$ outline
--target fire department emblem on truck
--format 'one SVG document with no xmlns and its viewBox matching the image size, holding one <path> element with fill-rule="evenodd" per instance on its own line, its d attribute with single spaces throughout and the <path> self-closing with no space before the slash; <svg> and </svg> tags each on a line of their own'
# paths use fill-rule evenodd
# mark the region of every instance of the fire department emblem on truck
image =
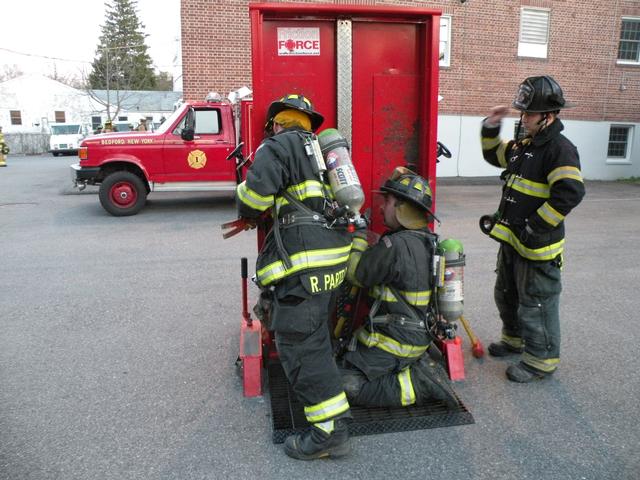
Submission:
<svg viewBox="0 0 640 480">
<path fill-rule="evenodd" d="M 319 28 L 277 28 L 277 50 L 279 56 L 320 56 L 320 37 Z"/>
<path fill-rule="evenodd" d="M 203 168 L 206 164 L 207 160 L 206 156 L 204 152 L 200 150 L 194 150 L 189 153 L 187 161 L 190 167 L 194 169 L 199 169 Z"/>
</svg>

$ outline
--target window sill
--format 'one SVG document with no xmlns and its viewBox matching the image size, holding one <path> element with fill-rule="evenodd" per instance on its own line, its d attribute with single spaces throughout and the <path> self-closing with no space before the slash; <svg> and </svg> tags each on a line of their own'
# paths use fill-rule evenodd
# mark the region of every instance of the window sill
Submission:
<svg viewBox="0 0 640 480">
<path fill-rule="evenodd" d="M 640 67 L 640 62 L 631 61 L 617 60 L 616 63 L 617 65 L 621 66 Z"/>
<path fill-rule="evenodd" d="M 631 161 L 627 159 L 615 159 L 607 158 L 606 160 L 606 164 L 609 165 L 632 165 Z"/>
</svg>

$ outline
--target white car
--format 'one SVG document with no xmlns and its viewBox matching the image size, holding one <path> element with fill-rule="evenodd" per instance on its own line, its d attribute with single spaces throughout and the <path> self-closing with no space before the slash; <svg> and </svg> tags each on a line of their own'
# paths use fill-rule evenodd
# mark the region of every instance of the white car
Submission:
<svg viewBox="0 0 640 480">
<path fill-rule="evenodd" d="M 80 143 L 88 134 L 89 130 L 87 125 L 68 123 L 55 123 L 50 125 L 51 132 L 50 143 L 50 152 L 55 156 L 62 154 L 77 154 Z"/>
</svg>

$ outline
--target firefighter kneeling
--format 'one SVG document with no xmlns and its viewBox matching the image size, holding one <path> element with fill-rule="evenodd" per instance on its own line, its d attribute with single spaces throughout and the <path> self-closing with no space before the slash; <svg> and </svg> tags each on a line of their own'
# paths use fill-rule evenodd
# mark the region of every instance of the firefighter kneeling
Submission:
<svg viewBox="0 0 640 480">
<path fill-rule="evenodd" d="M 426 323 L 428 310 L 433 296 L 434 280 L 429 273 L 438 237 L 428 229 L 432 201 L 430 187 L 424 178 L 403 167 L 398 167 L 381 188 L 384 198 L 382 210 L 387 231 L 374 246 L 368 247 L 365 235 L 361 232 L 356 233 L 348 268 L 347 279 L 354 284 L 369 288 L 369 296 L 374 299 L 367 322 L 354 333 L 357 343 L 344 354 L 343 380 L 349 403 L 356 405 L 394 407 L 425 403 L 432 399 L 441 400 L 449 409 L 458 405 L 444 370 L 440 364 L 432 359 L 428 349 L 434 348 Z"/>
</svg>

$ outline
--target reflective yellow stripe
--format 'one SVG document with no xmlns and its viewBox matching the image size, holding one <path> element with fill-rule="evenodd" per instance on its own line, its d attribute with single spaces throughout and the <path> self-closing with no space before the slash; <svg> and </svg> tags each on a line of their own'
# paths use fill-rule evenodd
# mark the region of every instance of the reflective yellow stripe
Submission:
<svg viewBox="0 0 640 480">
<path fill-rule="evenodd" d="M 302 201 L 309 198 L 323 198 L 325 193 L 321 182 L 314 180 L 309 180 L 298 184 L 287 187 L 287 192 L 294 196 L 298 200 Z M 278 197 L 276 201 L 278 208 L 289 203 L 287 199 L 283 197 Z M 330 193 L 330 188 L 326 190 Z"/>
<path fill-rule="evenodd" d="M 343 413 L 349 410 L 349 404 L 345 393 L 341 391 L 341 393 L 323 402 L 313 405 L 304 407 L 304 412 L 308 422 L 311 423 L 323 422 Z"/>
<path fill-rule="evenodd" d="M 356 251 L 362 252 L 366 250 L 368 246 L 368 243 L 366 239 L 358 237 L 354 237 L 353 240 L 352 245 L 352 249 Z"/>
<path fill-rule="evenodd" d="M 492 149 L 496 147 L 501 144 L 501 140 L 500 137 L 496 136 L 491 138 L 487 137 L 482 137 L 481 142 L 483 151 L 487 151 Z"/>
<path fill-rule="evenodd" d="M 534 356 L 529 353 L 525 352 L 522 356 L 522 362 L 534 368 L 543 372 L 549 373 L 555 371 L 559 365 L 560 359 L 558 358 L 542 359 Z"/>
<path fill-rule="evenodd" d="M 260 211 L 264 211 L 274 205 L 274 195 L 263 196 L 247 187 L 246 181 L 238 185 L 237 190 L 237 195 L 241 202 L 253 209 Z"/>
<path fill-rule="evenodd" d="M 502 142 L 496 151 L 496 155 L 499 163 L 502 168 L 506 168 L 507 167 L 506 154 L 506 150 L 508 143 L 509 142 Z"/>
<path fill-rule="evenodd" d="M 537 212 L 540 217 L 544 219 L 547 223 L 555 227 L 564 220 L 565 216 L 561 214 L 556 210 L 546 201 L 542 206 L 538 208 Z"/>
<path fill-rule="evenodd" d="M 427 306 L 430 302 L 432 291 L 430 290 L 426 290 L 424 291 L 400 291 L 406 301 L 410 304 L 416 306 Z M 396 302 L 398 301 L 392 291 L 387 287 L 374 286 L 369 292 L 369 295 L 374 298 L 387 302 Z"/>
<path fill-rule="evenodd" d="M 414 404 L 416 400 L 415 394 L 411 379 L 410 368 L 406 366 L 397 376 L 400 387 L 400 397 L 402 406 L 406 406 Z"/>
<path fill-rule="evenodd" d="M 260 284 L 265 286 L 270 284 L 291 274 L 307 269 L 334 266 L 348 262 L 351 245 L 346 246 L 332 249 L 323 249 L 303 251 L 290 256 L 292 267 L 287 270 L 281 260 L 272 263 L 262 268 L 256 273 L 257 279 Z"/>
<path fill-rule="evenodd" d="M 371 333 L 361 326 L 356 333 L 357 339 L 366 346 L 370 348 L 375 347 L 380 349 L 397 357 L 408 358 L 419 357 L 427 350 L 427 346 L 419 346 L 404 344 L 402 344 L 391 338 L 380 333 Z"/>
<path fill-rule="evenodd" d="M 523 339 L 519 337 L 513 337 L 509 336 L 504 333 L 502 333 L 501 338 L 502 341 L 512 347 L 517 348 L 522 348 L 524 345 Z"/>
<path fill-rule="evenodd" d="M 549 198 L 550 194 L 549 186 L 545 184 L 524 179 L 524 178 L 514 176 L 512 184 L 512 188 L 526 195 L 542 198 Z"/>
<path fill-rule="evenodd" d="M 551 171 L 547 176 L 547 178 L 549 185 L 553 185 L 556 182 L 563 179 L 570 179 L 578 181 L 583 183 L 582 176 L 580 170 L 576 167 L 566 166 L 562 166 L 564 167 L 559 167 Z"/>
<path fill-rule="evenodd" d="M 531 249 L 524 246 L 513 232 L 509 228 L 502 224 L 497 223 L 493 228 L 490 233 L 491 236 L 497 239 L 505 241 L 517 251 L 519 255 L 530 260 L 539 261 L 552 260 L 557 256 L 562 253 L 564 244 L 564 239 L 550 245 L 535 249 Z"/>
</svg>

